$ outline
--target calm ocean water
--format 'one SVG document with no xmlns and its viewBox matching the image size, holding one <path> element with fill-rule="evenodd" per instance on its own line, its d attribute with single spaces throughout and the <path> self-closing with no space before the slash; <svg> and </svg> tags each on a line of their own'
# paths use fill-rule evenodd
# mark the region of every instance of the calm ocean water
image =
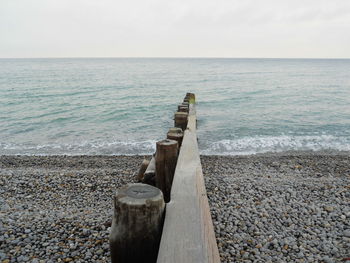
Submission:
<svg viewBox="0 0 350 263">
<path fill-rule="evenodd" d="M 173 124 L 172 115 L 186 92 L 195 92 L 197 99 L 199 145 L 202 154 L 228 154 L 232 155 L 295 150 L 341 150 L 350 151 L 350 60 L 268 59 L 123 59 L 119 58 L 87 59 L 0 59 L 0 154 L 148 154 L 154 151 L 156 141 L 164 138 L 166 132 Z"/>
</svg>

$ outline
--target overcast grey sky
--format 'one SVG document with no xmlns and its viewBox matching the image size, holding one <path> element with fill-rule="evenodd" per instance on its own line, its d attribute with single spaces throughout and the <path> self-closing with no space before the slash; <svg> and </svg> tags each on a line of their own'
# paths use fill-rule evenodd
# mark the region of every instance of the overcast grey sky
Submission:
<svg viewBox="0 0 350 263">
<path fill-rule="evenodd" d="M 350 58 L 350 0 L 201 0 L 29 0 L 0 0 L 0 57 L 273 57 Z"/>
</svg>

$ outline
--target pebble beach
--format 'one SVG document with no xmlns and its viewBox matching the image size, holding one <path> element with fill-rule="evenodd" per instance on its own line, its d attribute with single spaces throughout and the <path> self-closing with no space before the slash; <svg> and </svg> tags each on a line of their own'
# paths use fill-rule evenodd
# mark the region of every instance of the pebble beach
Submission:
<svg viewBox="0 0 350 263">
<path fill-rule="evenodd" d="M 267 154 L 244 156 L 201 156 L 208 197 L 218 245 L 222 262 L 345 262 L 350 256 L 350 153 L 297 153 Z M 134 175 L 145 156 L 0 156 L 0 262 L 110 262 L 108 238 L 112 215 L 112 198 L 116 189 L 130 182 L 136 182 Z"/>
<path fill-rule="evenodd" d="M 202 157 L 203 170 L 219 249 L 222 262 L 350 262 L 350 157 L 347 153 L 343 155 L 300 153 L 288 154 L 265 154 L 253 156 L 237 157 Z"/>
</svg>

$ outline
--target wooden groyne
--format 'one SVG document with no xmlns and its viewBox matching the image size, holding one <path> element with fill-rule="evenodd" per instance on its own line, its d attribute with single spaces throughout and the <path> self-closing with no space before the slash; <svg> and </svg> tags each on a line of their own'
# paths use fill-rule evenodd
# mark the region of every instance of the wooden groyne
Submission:
<svg viewBox="0 0 350 263">
<path fill-rule="evenodd" d="M 220 262 L 218 250 L 206 192 L 197 143 L 196 122 L 195 95 L 191 93 L 187 93 L 183 103 L 178 106 L 178 110 L 174 116 L 174 124 L 175 128 L 171 128 L 167 134 L 167 139 L 157 142 L 157 151 L 151 160 L 143 162 L 137 175 L 142 184 L 129 185 L 122 189 L 117 191 L 114 204 L 114 216 L 110 238 L 112 262 L 155 262 L 159 263 L 196 262 Z M 164 210 L 164 201 L 166 202 Z"/>
</svg>

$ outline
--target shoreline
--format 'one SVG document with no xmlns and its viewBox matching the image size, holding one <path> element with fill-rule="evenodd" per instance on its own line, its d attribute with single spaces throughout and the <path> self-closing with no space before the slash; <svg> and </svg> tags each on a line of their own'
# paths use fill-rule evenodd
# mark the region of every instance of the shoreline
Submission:
<svg viewBox="0 0 350 263">
<path fill-rule="evenodd" d="M 318 151 L 310 150 L 294 150 L 292 151 L 272 152 L 268 152 L 248 154 L 200 154 L 200 156 L 204 156 L 213 157 L 217 156 L 224 157 L 251 157 L 258 156 L 256 157 L 263 156 L 292 156 L 299 155 L 303 156 L 308 155 L 321 155 L 334 156 L 338 155 L 342 156 L 346 155 L 350 155 L 350 151 L 328 150 L 316 150 Z M 152 155 L 151 153 L 143 154 L 0 154 L 0 158 L 5 157 L 62 157 L 66 158 L 71 157 L 95 157 L 99 158 L 104 157 L 108 158 L 111 157 L 148 157 Z"/>
<path fill-rule="evenodd" d="M 276 151 L 271 151 L 261 152 L 246 154 L 222 154 L 218 153 L 212 154 L 202 154 L 200 149 L 200 156 L 244 156 L 273 155 L 297 155 L 295 154 L 305 155 L 350 155 L 350 151 L 346 151 L 333 149 L 323 149 L 321 150 L 298 150 Z M 113 156 L 117 157 L 121 156 L 123 157 L 138 156 L 148 156 L 152 155 L 151 153 L 139 154 L 70 154 L 66 153 L 62 154 L 4 154 L 0 153 L 0 156 L 36 156 L 40 157 L 51 156 L 61 156 L 65 157 L 84 156 L 109 157 Z"/>
<path fill-rule="evenodd" d="M 222 262 L 251 261 L 272 262 L 337 262 L 349 256 L 350 246 L 350 206 L 350 152 L 325 152 L 289 152 L 233 156 L 201 155 L 202 165 L 213 222 Z M 116 189 L 127 183 L 135 182 L 134 176 L 145 155 L 123 156 L 84 155 L 66 156 L 62 155 L 50 156 L 0 155 L 0 260 L 15 258 L 31 262 L 44 262 L 61 260 L 65 262 L 109 262 L 109 247 L 108 238 L 110 222 L 112 217 L 112 197 Z"/>
</svg>

